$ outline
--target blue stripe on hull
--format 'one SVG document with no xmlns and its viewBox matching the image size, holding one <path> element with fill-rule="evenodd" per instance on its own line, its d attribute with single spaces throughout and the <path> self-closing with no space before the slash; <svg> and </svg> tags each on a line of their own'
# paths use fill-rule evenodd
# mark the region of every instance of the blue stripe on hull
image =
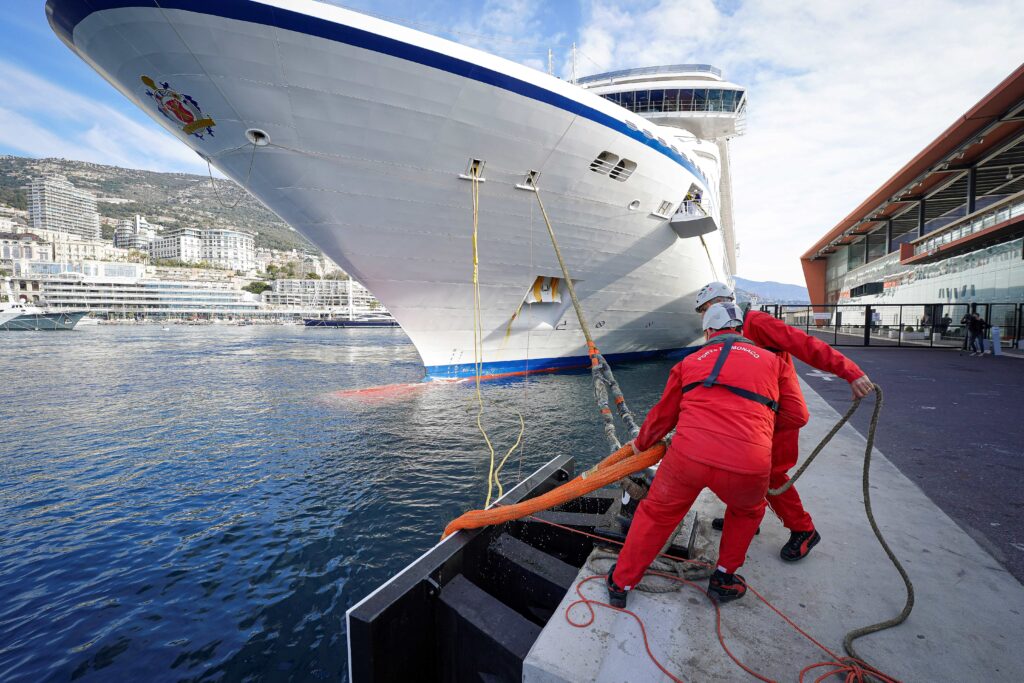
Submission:
<svg viewBox="0 0 1024 683">
<path fill-rule="evenodd" d="M 481 82 L 548 104 L 598 123 L 649 147 L 671 159 L 708 185 L 708 179 L 690 160 L 654 139 L 649 139 L 640 131 L 629 128 L 625 122 L 565 96 L 497 71 L 441 53 L 367 31 L 300 13 L 244 0 L 127 0 L 47 0 L 46 8 L 53 29 L 72 45 L 74 28 L 89 15 L 102 10 L 126 8 L 153 8 L 176 9 L 285 29 L 385 54 Z"/>
<path fill-rule="evenodd" d="M 590 367 L 589 356 L 575 356 L 541 359 L 524 359 L 483 363 L 482 376 L 490 378 L 567 370 Z M 604 357 L 611 363 L 655 359 L 682 358 L 702 347 L 695 346 L 664 350 L 608 354 Z M 473 378 L 476 374 L 476 364 L 463 364 L 426 366 L 426 379 L 431 380 Z"/>
</svg>

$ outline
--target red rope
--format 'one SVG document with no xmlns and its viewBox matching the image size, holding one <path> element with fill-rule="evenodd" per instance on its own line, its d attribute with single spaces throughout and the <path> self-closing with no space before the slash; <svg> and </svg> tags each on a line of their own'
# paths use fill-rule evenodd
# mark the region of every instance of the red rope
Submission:
<svg viewBox="0 0 1024 683">
<path fill-rule="evenodd" d="M 826 653 L 833 661 L 818 662 L 807 665 L 800 671 L 799 682 L 803 683 L 806 676 L 816 669 L 825 669 L 824 673 L 813 681 L 819 683 L 833 676 L 844 675 L 844 683 L 865 683 L 873 677 L 882 683 L 900 683 L 898 679 L 885 674 L 861 660 L 849 657 L 840 657 L 801 627 L 747 583 L 747 587 L 754 595 L 801 635 Z M 607 603 L 587 598 L 581 593 L 581 587 L 592 580 L 603 579 L 606 575 L 595 575 L 582 579 L 576 586 L 576 591 L 580 598 L 567 606 L 565 612 L 566 621 L 574 627 L 585 628 L 593 624 L 596 616 L 592 604 L 630 615 L 639 624 L 645 648 L 650 659 L 663 673 L 676 683 L 682 683 L 682 679 L 669 672 L 656 657 L 651 649 L 645 625 L 641 617 L 629 610 L 616 608 Z M 720 607 L 699 584 L 663 572 L 649 571 L 645 575 L 653 575 L 676 581 L 699 591 L 710 601 L 716 612 L 716 632 L 722 648 L 732 661 L 749 674 L 766 683 L 775 683 L 772 679 L 763 676 L 741 662 L 727 647 L 723 633 Z M 596 540 L 621 546 L 624 543 L 529 515 L 529 519 Z M 569 612 L 579 604 L 585 605 L 590 613 L 590 618 L 582 623 L 573 622 Z M 703 562 L 661 553 L 660 557 L 707 568 L 712 565 Z"/>
</svg>

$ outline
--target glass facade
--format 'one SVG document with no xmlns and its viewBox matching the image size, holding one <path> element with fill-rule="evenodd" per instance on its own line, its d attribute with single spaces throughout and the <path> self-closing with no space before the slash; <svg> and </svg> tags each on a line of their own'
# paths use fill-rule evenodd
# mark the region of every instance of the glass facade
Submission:
<svg viewBox="0 0 1024 683">
<path fill-rule="evenodd" d="M 945 231 L 934 235 L 915 245 L 914 254 L 927 253 L 944 245 L 1024 214 L 1024 197 L 1017 201 L 1006 204 Z"/>
<path fill-rule="evenodd" d="M 675 88 L 673 89 L 646 89 L 603 94 L 603 97 L 635 113 L 681 112 L 721 112 L 736 113 L 743 102 L 744 91 L 718 88 Z"/>
<path fill-rule="evenodd" d="M 932 263 L 909 265 L 901 265 L 898 252 L 891 253 L 880 259 L 854 269 L 848 269 L 849 260 L 846 247 L 829 256 L 827 272 L 828 304 L 849 300 L 851 292 L 868 283 L 883 282 L 883 290 L 881 294 L 863 302 L 881 301 L 887 303 L 1013 303 L 1024 302 L 1024 239 L 1019 238 Z"/>
</svg>

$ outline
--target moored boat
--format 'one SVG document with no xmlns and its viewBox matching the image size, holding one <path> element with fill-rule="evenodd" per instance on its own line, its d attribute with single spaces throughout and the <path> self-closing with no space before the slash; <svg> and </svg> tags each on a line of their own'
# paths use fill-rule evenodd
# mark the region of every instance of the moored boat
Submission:
<svg viewBox="0 0 1024 683">
<path fill-rule="evenodd" d="M 574 84 L 474 49 L 341 8 L 307 0 L 153 3 L 148 0 L 48 0 L 51 27 L 72 50 L 175 136 L 255 196 L 373 292 L 412 339 L 431 377 L 471 376 L 480 360 L 484 374 L 532 371 L 586 364 L 586 347 L 539 209 L 542 200 L 601 350 L 610 359 L 653 355 L 688 346 L 700 336 L 691 297 L 707 280 L 730 280 L 734 262 L 727 138 L 740 133 L 746 94 L 707 65 L 678 65 L 607 73 Z"/>
</svg>

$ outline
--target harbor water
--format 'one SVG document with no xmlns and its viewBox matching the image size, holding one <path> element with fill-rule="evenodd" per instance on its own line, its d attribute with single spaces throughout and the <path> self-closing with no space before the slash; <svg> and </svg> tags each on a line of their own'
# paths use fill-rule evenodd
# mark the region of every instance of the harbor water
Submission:
<svg viewBox="0 0 1024 683">
<path fill-rule="evenodd" d="M 0 335 L 4 380 L 0 419 L 0 681 L 343 680 L 346 676 L 345 610 L 435 543 L 448 520 L 484 502 L 489 455 L 477 428 L 474 385 L 423 383 L 418 355 L 401 330 L 267 327 L 134 325 L 89 327 L 68 333 L 12 333 Z M 526 424 L 523 446 L 508 458 L 502 481 L 511 485 L 554 456 L 569 451 L 585 466 L 607 453 L 587 371 L 483 383 L 487 426 L 500 458 L 517 440 L 520 411 Z M 659 398 L 672 361 L 625 365 L 615 371 L 639 418 Z M 350 394 L 351 389 L 400 384 L 395 390 Z"/>
</svg>

